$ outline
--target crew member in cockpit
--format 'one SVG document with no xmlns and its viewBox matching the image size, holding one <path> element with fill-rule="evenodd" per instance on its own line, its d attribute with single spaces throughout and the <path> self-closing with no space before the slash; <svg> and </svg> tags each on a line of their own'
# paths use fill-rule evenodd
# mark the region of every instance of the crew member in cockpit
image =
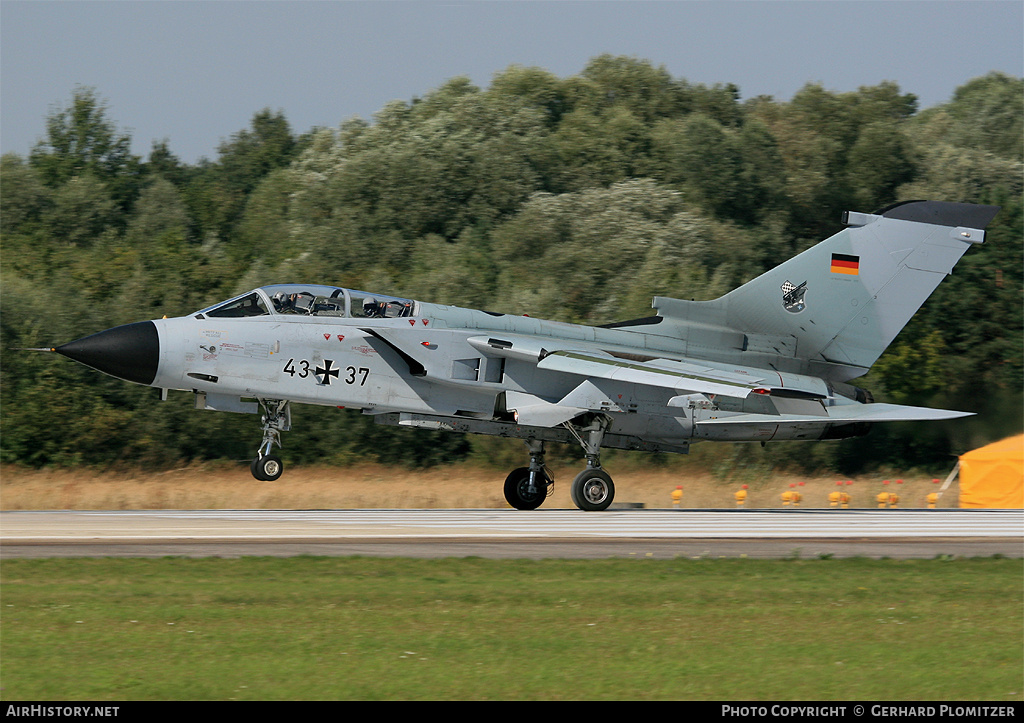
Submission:
<svg viewBox="0 0 1024 723">
<path fill-rule="evenodd" d="M 272 296 L 272 300 L 275 310 L 279 313 L 287 313 L 292 310 L 292 305 L 293 301 L 291 297 L 283 292 L 278 292 Z"/>
<path fill-rule="evenodd" d="M 299 293 L 287 294 L 280 292 L 274 295 L 272 299 L 276 310 L 280 313 L 291 313 L 308 314 L 312 313 L 312 304 L 315 298 L 313 294 L 304 291 Z"/>
<path fill-rule="evenodd" d="M 368 318 L 373 318 L 383 316 L 381 312 L 382 308 L 382 305 L 378 304 L 373 297 L 366 297 L 363 302 L 363 315 Z"/>
</svg>

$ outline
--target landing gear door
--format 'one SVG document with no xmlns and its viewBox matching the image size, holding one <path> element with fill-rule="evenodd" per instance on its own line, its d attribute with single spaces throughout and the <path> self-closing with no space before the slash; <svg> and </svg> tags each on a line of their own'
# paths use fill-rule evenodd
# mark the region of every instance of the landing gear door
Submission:
<svg viewBox="0 0 1024 723">
<path fill-rule="evenodd" d="M 209 410 L 251 414 L 257 414 L 259 410 L 257 402 L 243 402 L 240 397 L 229 395 L 200 392 L 196 392 L 195 399 L 195 408 L 201 410 Z"/>
</svg>

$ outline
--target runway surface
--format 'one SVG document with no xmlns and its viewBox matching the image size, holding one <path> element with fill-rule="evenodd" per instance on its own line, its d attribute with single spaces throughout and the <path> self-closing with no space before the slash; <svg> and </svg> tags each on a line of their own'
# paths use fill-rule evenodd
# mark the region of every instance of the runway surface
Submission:
<svg viewBox="0 0 1024 723">
<path fill-rule="evenodd" d="M 0 558 L 114 556 L 130 557 L 187 556 L 220 556 L 361 555 L 372 556 L 525 558 L 684 557 L 878 557 L 993 556 L 1024 557 L 1024 510 L 674 510 L 612 509 L 598 514 L 572 510 L 313 510 L 295 511 L 247 510 L 60 511 L 0 513 Z"/>
</svg>

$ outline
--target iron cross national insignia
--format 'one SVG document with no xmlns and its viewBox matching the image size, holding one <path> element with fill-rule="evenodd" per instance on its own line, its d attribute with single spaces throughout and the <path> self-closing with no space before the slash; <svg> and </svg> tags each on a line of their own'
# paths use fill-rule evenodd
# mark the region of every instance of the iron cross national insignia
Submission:
<svg viewBox="0 0 1024 723">
<path fill-rule="evenodd" d="M 340 370 L 335 367 L 333 360 L 324 360 L 323 365 L 321 366 L 317 366 L 314 373 L 320 385 L 330 385 L 331 381 L 331 377 L 339 378 Z"/>
</svg>

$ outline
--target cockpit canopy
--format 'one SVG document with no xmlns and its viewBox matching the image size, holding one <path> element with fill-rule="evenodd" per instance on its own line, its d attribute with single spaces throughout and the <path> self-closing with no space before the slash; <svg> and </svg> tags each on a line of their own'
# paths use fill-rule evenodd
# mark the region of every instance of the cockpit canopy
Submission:
<svg viewBox="0 0 1024 723">
<path fill-rule="evenodd" d="M 199 313 L 209 317 L 224 318 L 237 318 L 280 314 L 329 317 L 364 318 L 399 318 L 413 315 L 415 301 L 379 294 L 321 285 L 280 284 L 262 287 L 235 298 L 203 310 Z"/>
</svg>

